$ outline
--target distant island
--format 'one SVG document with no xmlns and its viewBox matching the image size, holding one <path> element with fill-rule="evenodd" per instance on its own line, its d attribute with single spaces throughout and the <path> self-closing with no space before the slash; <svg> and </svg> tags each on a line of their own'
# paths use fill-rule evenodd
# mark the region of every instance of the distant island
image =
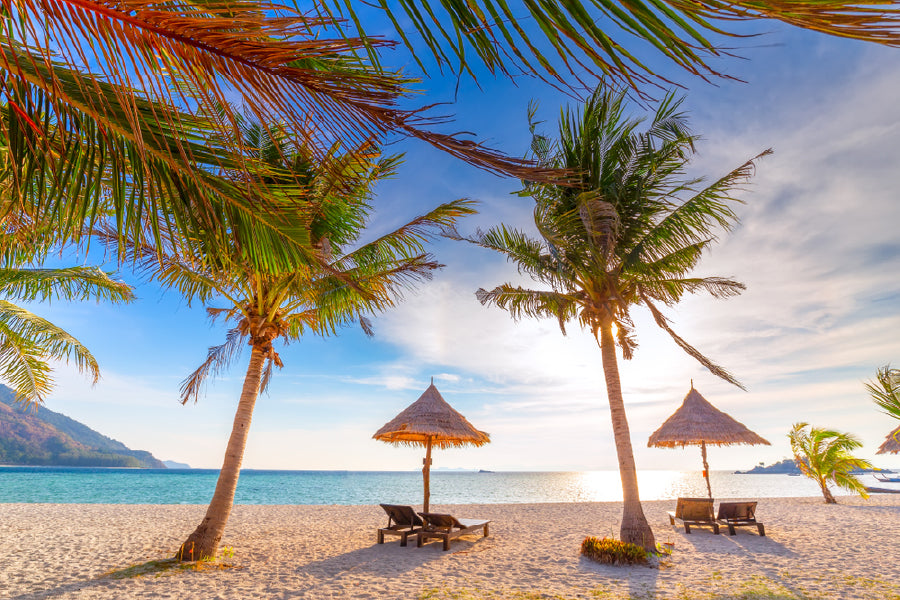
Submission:
<svg viewBox="0 0 900 600">
<path fill-rule="evenodd" d="M 733 473 L 738 474 L 785 474 L 798 475 L 802 474 L 794 459 L 785 459 L 767 466 L 761 463 L 749 470 L 743 471 L 738 470 Z M 873 468 L 874 469 L 854 470 L 853 473 L 886 472 L 893 472 L 887 469 Z"/>
<path fill-rule="evenodd" d="M 166 468 L 173 469 L 189 469 L 191 468 L 189 464 L 175 461 L 167 460 L 162 460 L 163 463 Z"/>
<path fill-rule="evenodd" d="M 793 459 L 783 459 L 785 460 L 766 466 L 761 463 L 749 470 L 743 471 L 735 471 L 735 474 L 801 474 L 800 470 Z"/>
<path fill-rule="evenodd" d="M 5 465 L 155 468 L 166 468 L 165 464 L 146 451 L 130 449 L 122 443 L 101 434 L 81 423 L 61 414 L 42 407 L 27 409 L 14 401 L 14 393 L 8 387 L 0 385 L 0 464 Z"/>
</svg>

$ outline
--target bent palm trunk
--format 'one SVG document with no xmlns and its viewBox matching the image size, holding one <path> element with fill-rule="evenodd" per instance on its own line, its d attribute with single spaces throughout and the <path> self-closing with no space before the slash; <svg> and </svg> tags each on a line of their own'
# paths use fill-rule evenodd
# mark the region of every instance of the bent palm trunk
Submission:
<svg viewBox="0 0 900 600">
<path fill-rule="evenodd" d="M 215 557 L 231 511 L 254 408 L 259 392 L 260 382 L 266 355 L 263 350 L 254 346 L 247 371 L 222 467 L 212 499 L 202 522 L 180 547 L 176 555 L 177 559 L 184 561 L 198 560 Z"/>
<path fill-rule="evenodd" d="M 600 345 L 609 403 L 623 492 L 623 514 L 620 532 L 620 539 L 625 542 L 636 544 L 650 550 L 655 550 L 655 538 L 643 512 L 640 500 L 630 435 L 619 376 L 611 321 L 606 321 L 600 325 Z"/>
<path fill-rule="evenodd" d="M 830 491 L 828 487 L 828 482 L 823 478 L 819 478 L 818 482 L 822 491 L 826 503 L 831 504 L 837 504 L 836 500 Z"/>
</svg>

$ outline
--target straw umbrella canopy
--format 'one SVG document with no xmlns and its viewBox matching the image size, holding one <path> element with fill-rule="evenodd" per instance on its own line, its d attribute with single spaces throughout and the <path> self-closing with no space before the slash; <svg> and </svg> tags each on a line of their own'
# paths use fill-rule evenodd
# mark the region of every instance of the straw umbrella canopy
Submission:
<svg viewBox="0 0 900 600">
<path fill-rule="evenodd" d="M 463 416 L 447 403 L 432 382 L 419 398 L 376 432 L 372 438 L 397 445 L 425 446 L 426 454 L 423 460 L 423 472 L 424 494 L 423 511 L 428 513 L 430 493 L 429 485 L 432 447 L 445 448 L 470 445 L 478 447 L 490 442 L 489 434 L 478 430 Z"/>
<path fill-rule="evenodd" d="M 898 437 L 900 437 L 900 427 L 898 427 L 888 434 L 885 441 L 879 448 L 875 454 L 895 454 L 900 453 L 900 441 L 898 441 Z"/>
<path fill-rule="evenodd" d="M 700 445 L 703 464 L 703 471 L 710 499 L 712 499 L 706 448 L 707 444 L 720 446 L 737 444 L 760 445 L 771 445 L 768 441 L 750 430 L 744 425 L 713 406 L 694 388 L 691 381 L 691 388 L 680 408 L 663 423 L 649 438 L 647 447 L 664 447 L 673 448 L 677 446 Z"/>
</svg>

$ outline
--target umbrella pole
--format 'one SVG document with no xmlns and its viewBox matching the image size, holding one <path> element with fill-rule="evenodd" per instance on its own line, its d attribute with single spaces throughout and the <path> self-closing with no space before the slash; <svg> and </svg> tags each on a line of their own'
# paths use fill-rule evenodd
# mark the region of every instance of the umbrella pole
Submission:
<svg viewBox="0 0 900 600">
<path fill-rule="evenodd" d="M 429 512 L 429 507 L 430 491 L 429 484 L 431 460 L 432 440 L 432 436 L 427 436 L 426 443 L 426 455 L 423 461 L 423 471 L 424 493 L 423 512 Z"/>
<path fill-rule="evenodd" d="M 701 441 L 701 452 L 703 464 L 703 474 L 706 480 L 707 487 L 710 500 L 714 499 L 711 492 L 711 488 L 709 476 L 709 468 L 707 460 L 706 443 Z"/>
</svg>

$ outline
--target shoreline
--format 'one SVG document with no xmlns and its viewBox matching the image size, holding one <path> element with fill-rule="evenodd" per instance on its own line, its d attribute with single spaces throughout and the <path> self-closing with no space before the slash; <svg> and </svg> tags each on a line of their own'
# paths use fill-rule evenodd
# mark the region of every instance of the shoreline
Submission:
<svg viewBox="0 0 900 600">
<path fill-rule="evenodd" d="M 710 528 L 693 528 L 690 535 L 670 525 L 665 511 L 674 509 L 674 501 L 647 501 L 642 504 L 658 542 L 675 542 L 675 552 L 660 568 L 601 566 L 577 555 L 581 540 L 588 535 L 617 535 L 622 502 L 433 505 L 432 510 L 461 517 L 491 519 L 490 537 L 467 536 L 453 542 L 450 552 L 442 552 L 440 542 L 402 548 L 397 537 L 388 537 L 383 545 L 376 544 L 376 528 L 386 525 L 386 516 L 377 505 L 236 505 L 220 546 L 234 553 L 224 561 L 234 568 L 168 572 L 121 579 L 109 576 L 141 563 L 169 558 L 202 518 L 206 505 L 41 504 L 35 503 L 0 503 L 0 598 L 23 600 L 54 598 L 129 600 L 196 597 L 211 598 L 410 598 L 523 598 L 557 595 L 562 598 L 734 598 L 752 591 L 769 590 L 772 598 L 831 598 L 871 600 L 900 595 L 900 535 L 900 497 L 885 495 L 864 499 L 842 495 L 838 505 L 825 505 L 821 498 L 760 498 L 756 517 L 765 524 L 767 537 L 759 537 L 754 528 L 738 528 L 737 536 L 713 535 Z"/>
</svg>

